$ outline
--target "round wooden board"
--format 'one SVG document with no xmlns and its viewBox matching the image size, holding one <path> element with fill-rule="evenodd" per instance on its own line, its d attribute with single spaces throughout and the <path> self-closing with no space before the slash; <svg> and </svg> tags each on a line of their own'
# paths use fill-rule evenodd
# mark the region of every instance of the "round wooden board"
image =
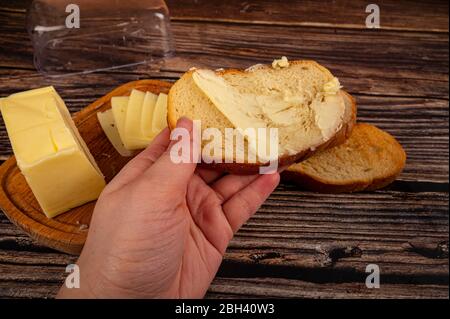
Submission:
<svg viewBox="0 0 450 319">
<path fill-rule="evenodd" d="M 0 206 L 11 222 L 21 228 L 39 243 L 62 252 L 79 255 L 85 242 L 95 202 L 88 203 L 82 206 L 73 209 L 53 219 L 48 219 L 42 211 L 26 181 L 16 164 L 15 158 L 11 156 L 0 168 Z M 105 135 L 98 121 L 96 114 L 111 108 L 110 102 L 112 97 L 129 95 L 132 89 L 138 89 L 142 91 L 149 91 L 156 94 L 168 92 L 172 84 L 167 82 L 152 80 L 141 80 L 139 81 L 131 82 L 119 87 L 74 115 L 73 119 L 81 135 L 86 142 L 91 152 L 108 182 L 114 177 L 131 158 L 125 158 L 118 154 Z"/>
</svg>

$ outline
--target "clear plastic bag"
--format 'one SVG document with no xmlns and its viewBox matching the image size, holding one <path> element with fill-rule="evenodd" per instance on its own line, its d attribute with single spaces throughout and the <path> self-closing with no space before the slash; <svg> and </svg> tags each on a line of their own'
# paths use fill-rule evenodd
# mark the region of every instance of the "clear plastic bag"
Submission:
<svg viewBox="0 0 450 319">
<path fill-rule="evenodd" d="M 75 2 L 70 0 L 34 0 L 28 10 L 27 27 L 34 47 L 34 62 L 38 71 L 49 75 L 58 76 L 99 71 L 133 66 L 165 59 L 174 54 L 174 48 L 170 25 L 170 15 L 164 0 L 79 0 Z"/>
</svg>

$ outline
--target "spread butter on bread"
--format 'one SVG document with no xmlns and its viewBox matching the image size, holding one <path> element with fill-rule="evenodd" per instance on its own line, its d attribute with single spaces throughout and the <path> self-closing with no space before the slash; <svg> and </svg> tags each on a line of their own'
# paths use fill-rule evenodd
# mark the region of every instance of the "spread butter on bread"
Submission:
<svg viewBox="0 0 450 319">
<path fill-rule="evenodd" d="M 183 75 L 174 85 L 170 91 L 168 99 L 168 124 L 171 129 L 175 128 L 179 118 L 184 117 L 201 121 L 202 129 L 213 128 L 219 129 L 224 137 L 226 128 L 244 129 L 251 128 L 278 128 L 278 162 L 280 167 L 299 162 L 317 152 L 342 143 L 349 137 L 356 118 L 356 107 L 354 99 L 341 89 L 339 81 L 324 67 L 313 61 L 296 61 L 290 62 L 284 58 L 276 61 L 271 65 L 258 65 L 246 70 L 230 70 L 214 71 L 202 69 L 193 69 Z M 234 158 L 226 158 L 227 151 L 223 150 L 221 163 L 214 163 L 210 166 L 234 173 L 249 174 L 256 173 L 260 167 L 268 162 L 259 155 L 256 162 L 245 161 L 241 164 Z M 250 148 L 254 143 L 247 137 L 245 147 Z M 205 146 L 204 140 L 201 147 Z"/>
</svg>

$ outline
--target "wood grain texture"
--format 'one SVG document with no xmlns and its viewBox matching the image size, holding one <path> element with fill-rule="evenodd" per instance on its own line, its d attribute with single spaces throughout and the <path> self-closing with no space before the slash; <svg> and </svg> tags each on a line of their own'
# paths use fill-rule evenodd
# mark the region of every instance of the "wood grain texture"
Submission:
<svg viewBox="0 0 450 319">
<path fill-rule="evenodd" d="M 95 204 L 94 201 L 72 209 L 66 213 L 49 220 L 43 213 L 38 203 L 20 170 L 17 166 L 16 160 L 13 156 L 0 167 L 0 206 L 9 219 L 38 242 L 62 252 L 74 254 L 79 254 L 85 242 Z M 114 148 L 105 135 L 97 119 L 97 112 L 102 112 L 111 109 L 111 98 L 115 96 L 128 96 L 134 88 L 145 92 L 149 91 L 155 94 L 167 93 L 172 85 L 166 82 L 151 80 L 143 80 L 124 84 L 80 111 L 73 116 L 74 121 L 82 137 L 103 174 L 108 182 L 112 180 L 131 158 L 122 157 Z"/>
<path fill-rule="evenodd" d="M 236 236 L 230 245 L 219 273 L 209 292 L 209 298 L 256 297 L 319 297 L 339 298 L 343 297 L 396 298 L 448 298 L 448 193 L 417 193 L 393 191 L 389 190 L 363 194 L 322 195 L 299 191 L 296 187 L 282 184 L 261 209 Z M 0 220 L 0 283 L 0 296 L 7 297 L 51 296 L 47 289 L 56 292 L 64 277 L 66 265 L 74 262 L 76 258 L 54 252 L 47 248 L 37 245 L 13 226 L 2 216 Z M 378 264 L 381 270 L 382 290 L 365 290 L 365 269 L 368 264 Z M 12 284 L 18 288 L 11 289 Z"/>
<path fill-rule="evenodd" d="M 327 299 L 358 299 L 362 298 L 366 299 L 395 299 L 448 298 L 448 292 L 444 286 L 436 285 L 421 285 L 420 288 L 416 285 L 410 284 L 398 284 L 394 285 L 390 284 L 383 285 L 381 289 L 367 289 L 364 283 L 343 283 L 323 284 L 319 285 L 312 283 L 299 280 L 295 281 L 287 279 L 274 278 L 235 278 L 231 279 L 227 278 L 216 278 L 212 285 L 207 297 L 217 299 L 254 298 L 304 298 Z"/>
<path fill-rule="evenodd" d="M 350 298 L 448 298 L 448 11 L 447 1 L 401 1 L 387 0 L 380 3 L 382 30 L 366 30 L 364 26 L 366 1 L 271 1 L 167 0 L 173 16 L 173 31 L 176 38 L 177 56 L 161 64 L 55 81 L 36 74 L 32 64 L 32 49 L 24 29 L 25 9 L 30 0 L 0 1 L 0 31 L 2 38 L 0 53 L 0 96 L 42 85 L 54 84 L 72 111 L 76 112 L 121 84 L 138 79 L 153 78 L 173 81 L 183 72 L 192 66 L 245 68 L 252 64 L 269 62 L 272 58 L 285 55 L 292 59 L 313 58 L 332 70 L 358 102 L 360 120 L 376 125 L 397 137 L 408 153 L 407 167 L 399 180 L 387 189 L 376 192 L 351 195 L 325 196 L 302 191 L 294 185 L 282 185 L 233 240 L 220 271 L 208 294 L 209 298 L 261 298 L 265 297 Z M 35 244 L 0 213 L 0 297 L 53 297 L 62 282 L 66 265 L 75 259 Z M 365 289 L 363 277 L 365 266 L 369 263 L 380 263 L 382 288 L 378 290 Z M 0 126 L 0 156 L 5 159 L 11 152 L 4 128 Z"/>
<path fill-rule="evenodd" d="M 166 2 L 170 10 L 173 21 L 207 21 L 231 23 L 301 26 L 348 28 L 362 29 L 366 28 L 365 21 L 367 16 L 366 7 L 370 2 L 359 0 L 354 1 L 336 0 L 317 1 L 309 0 L 304 1 L 296 0 L 287 1 L 277 0 L 230 0 L 226 1 L 218 0 L 167 0 Z M 442 14 L 448 11 L 448 2 L 444 0 L 436 0 L 427 2 L 412 0 L 404 1 L 384 0 L 379 3 L 381 18 L 381 28 L 387 30 L 442 32 L 448 32 L 448 15 Z M 23 13 L 32 0 L 0 0 L 0 12 L 10 13 Z"/>
<path fill-rule="evenodd" d="M 137 69 L 112 72 L 128 77 L 115 85 L 128 81 L 130 77 L 143 77 L 153 75 L 175 77 L 193 66 L 200 66 L 232 68 L 245 68 L 256 63 L 268 63 L 275 57 L 285 55 L 292 59 L 313 59 L 331 69 L 340 79 L 350 93 L 382 96 L 431 97 L 448 100 L 448 35 L 422 32 L 405 32 L 374 30 L 338 30 L 334 28 L 323 28 L 275 26 L 267 33 L 267 26 L 223 24 L 205 22 L 196 24 L 185 22 L 173 22 L 173 31 L 176 43 L 177 57 L 168 60 L 164 65 L 143 66 Z M 25 13 L 15 12 L 12 19 L 9 14 L 0 15 L 0 23 L 8 30 L 1 39 L 9 49 L 0 51 L 0 66 L 7 68 L 2 77 L 13 82 L 1 88 L 0 94 L 8 94 L 17 87 L 27 86 L 31 82 L 50 81 L 37 76 L 32 65 L 32 49 L 24 29 Z M 87 83 L 102 87 L 101 82 L 95 82 L 95 76 L 85 78 Z M 25 80 L 23 71 L 30 78 Z"/>
<path fill-rule="evenodd" d="M 335 1 L 302 1 L 298 0 L 290 1 L 250 0 L 252 1 L 234 0 L 229 1 L 213 0 L 168 0 L 167 3 L 175 21 L 214 21 L 257 24 L 300 26 L 306 26 L 366 29 L 365 21 L 367 16 L 366 7 L 370 2 L 360 0 L 352 1 L 339 0 Z M 448 32 L 448 16 L 443 15 L 442 12 L 448 12 L 448 3 L 444 1 L 434 1 L 430 2 L 385 0 L 377 3 L 381 12 L 381 29 L 407 31 L 416 30 L 434 32 Z M 426 23 L 431 20 L 434 23 Z"/>
</svg>

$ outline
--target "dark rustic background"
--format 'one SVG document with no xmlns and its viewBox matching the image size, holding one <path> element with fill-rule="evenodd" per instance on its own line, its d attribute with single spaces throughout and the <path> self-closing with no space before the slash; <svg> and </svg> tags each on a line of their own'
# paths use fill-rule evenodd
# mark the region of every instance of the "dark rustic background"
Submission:
<svg viewBox="0 0 450 319">
<path fill-rule="evenodd" d="M 74 113 L 119 85 L 132 80 L 148 78 L 176 81 L 180 74 L 192 66 L 225 67 L 246 67 L 258 63 L 267 63 L 283 54 L 292 59 L 315 59 L 331 69 L 348 91 L 356 97 L 359 105 L 359 120 L 375 124 L 396 136 L 406 149 L 408 156 L 407 167 L 399 180 L 387 189 L 375 192 L 349 195 L 323 195 L 305 192 L 293 185 L 281 185 L 255 217 L 239 232 L 229 248 L 222 266 L 208 294 L 209 298 L 250 297 L 373 298 L 448 298 L 449 170 L 449 93 L 448 72 L 449 64 L 448 1 L 376 1 L 381 9 L 381 30 L 365 29 L 366 7 L 371 2 L 362 0 L 310 1 L 268 1 L 176 0 L 167 2 L 171 11 L 177 54 L 166 62 L 147 68 L 100 73 L 56 80 L 45 79 L 36 72 L 32 63 L 32 50 L 25 28 L 26 0 L 0 1 L 0 96 L 49 84 L 54 84 Z M 53 297 L 62 282 L 66 265 L 75 261 L 74 257 L 59 253 L 35 244 L 0 213 L 0 297 Z M 381 267 L 381 289 L 368 290 L 365 286 L 365 267 L 373 262 Z M 12 153 L 4 126 L 0 123 L 0 159 L 4 160 Z"/>
</svg>

